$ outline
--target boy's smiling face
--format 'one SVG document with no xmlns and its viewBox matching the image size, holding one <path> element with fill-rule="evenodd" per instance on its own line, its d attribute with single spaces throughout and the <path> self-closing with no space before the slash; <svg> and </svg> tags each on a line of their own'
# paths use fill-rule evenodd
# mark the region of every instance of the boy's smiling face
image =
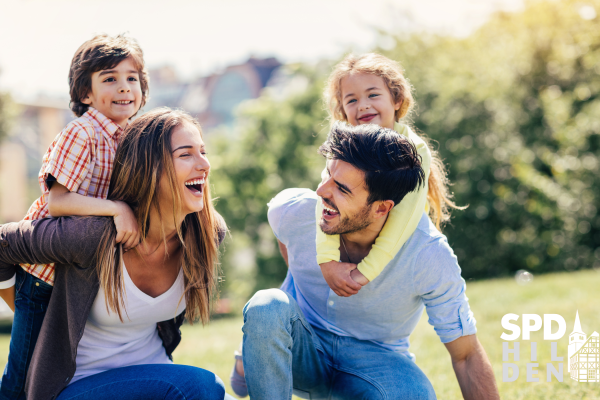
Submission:
<svg viewBox="0 0 600 400">
<path fill-rule="evenodd" d="M 142 98 L 142 92 L 139 77 L 139 73 L 132 59 L 128 57 L 113 68 L 94 72 L 91 77 L 91 91 L 86 98 L 82 99 L 82 103 L 86 104 L 96 109 L 104 115 L 122 127 L 126 125 L 128 120 L 139 110 Z"/>
</svg>

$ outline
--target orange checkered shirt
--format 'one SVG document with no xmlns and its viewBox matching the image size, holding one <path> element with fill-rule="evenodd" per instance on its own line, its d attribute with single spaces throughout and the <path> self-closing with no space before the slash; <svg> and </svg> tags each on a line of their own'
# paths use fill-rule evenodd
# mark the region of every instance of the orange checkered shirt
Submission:
<svg viewBox="0 0 600 400">
<path fill-rule="evenodd" d="M 107 199 L 115 153 L 117 149 L 119 138 L 123 130 L 121 127 L 95 109 L 90 107 L 88 111 L 79 118 L 69 123 L 58 135 L 45 153 L 39 175 L 39 182 L 43 195 L 33 203 L 24 219 L 29 220 L 40 219 L 49 216 L 48 205 L 49 188 L 47 184 L 47 177 L 51 175 L 71 192 L 75 192 L 84 196 Z M 54 264 L 21 264 L 22 269 L 53 286 L 54 280 Z"/>
</svg>

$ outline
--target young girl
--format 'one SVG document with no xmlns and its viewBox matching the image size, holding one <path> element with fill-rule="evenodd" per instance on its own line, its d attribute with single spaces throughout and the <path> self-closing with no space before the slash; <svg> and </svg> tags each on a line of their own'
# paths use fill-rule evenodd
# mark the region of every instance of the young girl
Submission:
<svg viewBox="0 0 600 400">
<path fill-rule="evenodd" d="M 317 259 L 327 283 L 337 295 L 346 297 L 357 293 L 359 289 L 377 277 L 414 232 L 424 211 L 428 212 L 438 228 L 449 219 L 448 208 L 459 208 L 449 198 L 445 168 L 437 153 L 431 151 L 426 140 L 418 136 L 406 125 L 398 122 L 409 115 L 414 105 L 411 88 L 398 63 L 381 55 L 370 53 L 359 57 L 349 55 L 335 67 L 328 80 L 324 96 L 333 122 L 344 121 L 353 125 L 364 124 L 375 124 L 395 130 L 412 141 L 422 159 L 421 165 L 426 175 L 426 184 L 408 195 L 392 210 L 384 227 L 369 254 L 358 266 L 350 261 L 345 252 L 342 258 L 339 249 L 349 245 L 340 241 L 340 235 L 325 235 L 318 226 L 323 210 L 321 202 L 316 206 L 317 235 L 316 239 Z M 245 397 L 247 393 L 240 348 L 235 354 L 236 362 L 230 378 L 232 388 L 238 396 Z M 337 262 L 343 258 L 350 262 Z M 326 168 L 322 174 L 328 174 Z"/>
<path fill-rule="evenodd" d="M 346 297 L 357 293 L 360 288 L 377 277 L 413 233 L 417 226 L 423 211 L 428 212 L 438 228 L 449 219 L 449 208 L 459 208 L 449 199 L 448 182 L 444 165 L 437 153 L 430 150 L 426 139 L 419 137 L 406 125 L 399 121 L 409 115 L 414 105 L 410 84 L 403 75 L 400 65 L 396 62 L 379 54 L 370 53 L 361 56 L 349 55 L 335 67 L 328 80 L 324 96 L 332 121 L 344 121 L 354 125 L 371 123 L 392 129 L 409 138 L 415 145 L 422 160 L 422 167 L 426 174 L 427 183 L 416 191 L 408 194 L 391 212 L 385 225 L 369 254 L 355 267 L 347 257 L 348 263 L 336 262 L 345 257 L 340 257 L 340 235 L 325 235 L 318 227 L 316 236 L 317 259 L 327 283 L 337 295 Z M 320 202 L 317 208 L 317 225 L 323 210 Z"/>
</svg>

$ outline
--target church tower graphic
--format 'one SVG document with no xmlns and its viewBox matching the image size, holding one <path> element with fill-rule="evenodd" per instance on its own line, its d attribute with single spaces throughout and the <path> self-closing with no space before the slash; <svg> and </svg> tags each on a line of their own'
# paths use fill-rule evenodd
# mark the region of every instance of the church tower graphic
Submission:
<svg viewBox="0 0 600 400">
<path fill-rule="evenodd" d="M 577 311 L 573 332 L 569 336 L 568 355 L 569 359 L 568 368 L 572 379 L 581 382 L 599 382 L 600 374 L 599 368 L 600 364 L 600 359 L 599 334 L 595 330 L 592 335 L 588 338 L 582 329 Z"/>
</svg>

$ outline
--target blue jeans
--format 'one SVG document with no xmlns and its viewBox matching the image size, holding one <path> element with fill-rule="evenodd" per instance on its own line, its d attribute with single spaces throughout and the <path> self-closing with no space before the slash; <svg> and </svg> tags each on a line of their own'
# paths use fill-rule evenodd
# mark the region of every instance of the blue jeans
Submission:
<svg viewBox="0 0 600 400">
<path fill-rule="evenodd" d="M 352 337 L 339 336 L 330 332 L 312 327 L 305 319 L 302 312 L 294 299 L 286 293 L 276 288 L 258 292 L 244 307 L 243 365 L 250 398 L 254 400 L 291 399 L 293 394 L 306 399 L 395 399 L 436 399 L 435 393 L 429 380 L 413 361 L 406 357 L 368 341 L 362 341 Z"/>
<path fill-rule="evenodd" d="M 59 394 L 56 400 L 113 400 L 117 399 L 140 400 L 215 400 L 232 399 L 232 396 L 226 395 L 223 383 L 220 378 L 211 372 L 200 368 L 185 365 L 167 364 L 146 364 L 113 369 L 84 378 L 69 385 Z"/>
<path fill-rule="evenodd" d="M 25 399 L 24 388 L 26 376 L 34 349 L 49 302 L 53 287 L 18 267 L 16 276 L 15 289 L 15 310 L 11 333 L 10 347 L 8 361 L 0 385 L 0 400 Z"/>
</svg>

